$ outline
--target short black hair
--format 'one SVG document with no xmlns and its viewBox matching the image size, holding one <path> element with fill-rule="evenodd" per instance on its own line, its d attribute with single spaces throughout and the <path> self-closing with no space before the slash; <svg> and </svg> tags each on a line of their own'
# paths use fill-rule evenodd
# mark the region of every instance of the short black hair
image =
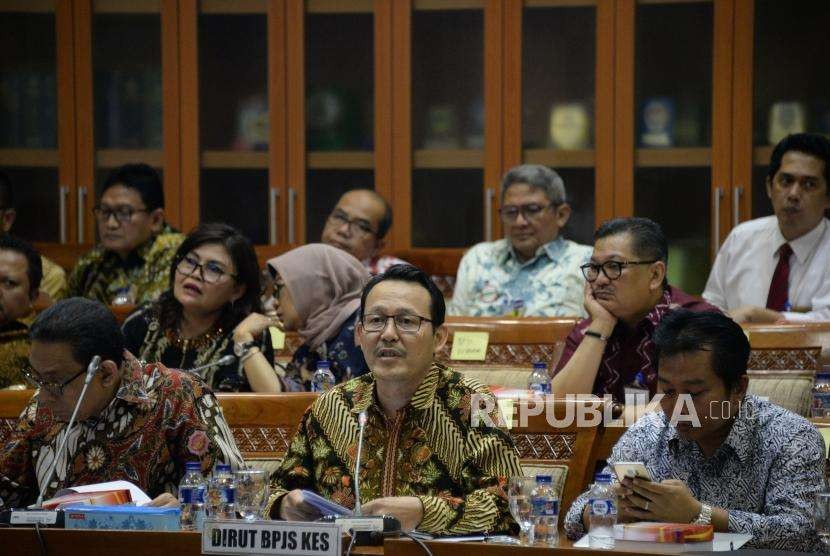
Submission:
<svg viewBox="0 0 830 556">
<path fill-rule="evenodd" d="M 722 379 L 728 391 L 733 391 L 742 376 L 746 374 L 750 351 L 750 344 L 742 328 L 728 316 L 716 311 L 696 312 L 685 309 L 677 309 L 666 314 L 652 335 L 659 374 L 659 362 L 661 358 L 698 351 L 710 351 L 712 366 L 716 375 Z"/>
<path fill-rule="evenodd" d="M 148 211 L 164 208 L 164 193 L 162 184 L 159 174 L 149 165 L 142 163 L 130 163 L 115 169 L 107 176 L 101 194 L 113 186 L 121 185 L 134 190 L 139 194 Z"/>
<path fill-rule="evenodd" d="M 0 170 L 0 209 L 14 208 L 14 199 L 11 179 L 8 174 Z"/>
<path fill-rule="evenodd" d="M 430 296 L 430 316 L 434 329 L 443 324 L 445 319 L 446 308 L 443 295 L 436 285 L 425 272 L 415 266 L 407 264 L 397 264 L 390 267 L 386 272 L 372 277 L 364 288 L 361 296 L 360 313 L 361 320 L 363 319 L 366 300 L 372 289 L 378 284 L 387 280 L 395 280 L 419 284 L 427 290 Z"/>
<path fill-rule="evenodd" d="M 14 251 L 24 256 L 27 261 L 27 274 L 29 282 L 29 297 L 33 300 L 38 296 L 43 274 L 41 257 L 32 245 L 21 239 L 8 234 L 0 235 L 0 249 L 4 249 Z"/>
<path fill-rule="evenodd" d="M 666 237 L 660 225 L 651 219 L 640 217 L 624 217 L 605 221 L 594 233 L 594 242 L 602 238 L 627 233 L 632 237 L 632 249 L 637 257 L 646 260 L 663 261 L 667 266 L 668 260 L 668 245 Z M 666 277 L 663 282 L 664 288 L 668 283 Z"/>
<path fill-rule="evenodd" d="M 767 174 L 767 178 L 772 181 L 775 175 L 780 169 L 783 157 L 787 152 L 796 151 L 816 157 L 824 162 L 824 175 L 825 181 L 828 185 L 826 193 L 830 197 L 830 140 L 823 135 L 814 133 L 799 133 L 789 135 L 780 141 L 773 149 Z"/>
<path fill-rule="evenodd" d="M 104 360 L 111 360 L 120 366 L 123 361 L 123 354 L 125 347 L 125 340 L 115 316 L 108 308 L 98 301 L 77 297 L 60 300 L 37 316 L 30 329 L 30 340 L 49 343 L 68 343 L 71 347 L 73 357 L 78 364 L 87 365 L 94 355 L 99 355 Z"/>
</svg>

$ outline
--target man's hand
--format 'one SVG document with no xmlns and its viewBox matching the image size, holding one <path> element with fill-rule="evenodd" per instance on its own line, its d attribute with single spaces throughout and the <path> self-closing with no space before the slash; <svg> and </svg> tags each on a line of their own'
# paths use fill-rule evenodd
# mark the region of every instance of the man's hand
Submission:
<svg viewBox="0 0 830 556">
<path fill-rule="evenodd" d="M 586 282 L 584 292 L 584 306 L 589 316 L 593 322 L 589 328 L 609 337 L 616 324 L 618 319 L 601 304 L 595 297 L 590 283 Z"/>
<path fill-rule="evenodd" d="M 146 504 L 146 506 L 159 507 L 179 507 L 179 500 L 170 493 L 165 492 L 152 500 Z"/>
<path fill-rule="evenodd" d="M 783 315 L 779 312 L 761 307 L 746 305 L 729 311 L 728 315 L 737 323 L 775 323 L 783 320 Z"/>
<path fill-rule="evenodd" d="M 397 518 L 401 523 L 402 530 L 407 531 L 412 531 L 420 524 L 423 518 L 423 506 L 419 498 L 415 497 L 387 497 L 376 499 L 362 505 L 362 511 L 364 515 L 391 515 Z"/>
<path fill-rule="evenodd" d="M 689 523 L 699 515 L 702 507 L 702 503 L 695 499 L 687 485 L 682 480 L 670 479 L 657 483 L 641 479 L 635 479 L 625 478 L 621 485 L 631 493 L 619 499 L 621 512 L 638 520 L 666 522 L 673 523 Z"/>
<path fill-rule="evenodd" d="M 320 512 L 315 508 L 304 501 L 301 489 L 296 489 L 289 492 L 281 498 L 278 515 L 280 519 L 288 521 L 312 521 L 320 517 Z"/>
</svg>

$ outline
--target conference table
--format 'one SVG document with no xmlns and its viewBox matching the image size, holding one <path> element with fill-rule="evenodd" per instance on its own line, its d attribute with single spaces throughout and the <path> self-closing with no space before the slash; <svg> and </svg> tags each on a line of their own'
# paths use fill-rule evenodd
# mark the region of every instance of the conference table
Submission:
<svg viewBox="0 0 830 556">
<path fill-rule="evenodd" d="M 158 532 L 40 529 L 42 545 L 34 528 L 10 528 L 0 528 L 0 554 L 21 555 L 100 556 L 110 554 L 121 556 L 141 556 L 163 554 L 179 556 L 197 556 L 201 554 L 201 535 L 194 532 Z M 558 548 L 528 547 L 491 543 L 425 541 L 434 556 L 543 556 L 558 555 L 600 556 L 612 554 L 616 556 L 639 556 L 639 553 L 619 550 L 604 550 L 573 547 L 573 542 L 562 536 Z M 362 556 L 387 555 L 394 556 L 422 556 L 426 553 L 410 539 L 387 539 L 383 547 L 354 547 L 352 554 Z M 782 552 L 748 550 L 739 552 L 753 554 L 786 554 Z M 348 538 L 344 538 L 343 551 L 345 555 Z"/>
</svg>

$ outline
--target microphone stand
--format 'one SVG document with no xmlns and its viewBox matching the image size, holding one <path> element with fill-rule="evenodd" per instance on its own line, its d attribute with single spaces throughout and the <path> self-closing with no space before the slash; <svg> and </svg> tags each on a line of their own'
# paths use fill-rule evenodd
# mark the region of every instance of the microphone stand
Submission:
<svg viewBox="0 0 830 556">
<path fill-rule="evenodd" d="M 88 365 L 83 387 L 65 429 L 65 435 L 55 455 L 48 474 L 44 483 L 42 483 L 36 503 L 30 506 L 25 510 L 13 510 L 4 513 L 0 521 L 5 523 L 8 516 L 10 524 L 61 525 L 63 515 L 56 510 L 43 510 L 42 505 L 45 492 L 56 473 L 57 466 L 65 451 L 69 435 L 90 384 L 101 365 L 101 359 L 100 355 L 95 355 Z"/>
<path fill-rule="evenodd" d="M 205 378 L 200 372 L 215 367 L 222 367 L 234 363 L 237 359 L 236 355 L 228 354 L 216 361 L 188 369 L 185 369 L 184 372 L 196 375 L 203 379 Z"/>
</svg>

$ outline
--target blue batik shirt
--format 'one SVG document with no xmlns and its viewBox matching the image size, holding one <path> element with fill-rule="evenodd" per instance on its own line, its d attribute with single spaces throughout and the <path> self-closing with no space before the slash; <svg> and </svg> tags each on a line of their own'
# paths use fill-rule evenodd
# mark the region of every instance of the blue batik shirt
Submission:
<svg viewBox="0 0 830 556">
<path fill-rule="evenodd" d="M 810 422 L 779 406 L 748 394 L 726 440 L 709 459 L 704 456 L 695 442 L 680 437 L 663 412 L 655 412 L 644 415 L 623 435 L 613 449 L 607 463 L 642 460 L 656 482 L 677 478 L 685 482 L 697 500 L 727 510 L 729 532 L 753 535 L 746 547 L 806 552 L 822 552 L 823 546 L 817 535 L 813 521 L 815 493 L 825 488 L 825 449 L 822 437 Z M 581 517 L 589 495 L 586 491 L 575 500 L 565 519 L 565 530 L 570 538 L 577 538 L 585 533 Z M 603 472 L 610 474 L 610 467 Z"/>
<path fill-rule="evenodd" d="M 593 247 L 582 245 L 559 237 L 539 247 L 532 258 L 524 262 L 520 262 L 509 240 L 505 239 L 477 244 L 464 255 L 459 266 L 454 294 L 448 308 L 449 315 L 476 316 L 499 316 L 513 313 L 514 304 L 522 306 L 517 312 L 517 316 L 587 316 L 583 304 L 584 286 L 585 282 L 579 267 L 590 259 Z"/>
</svg>

